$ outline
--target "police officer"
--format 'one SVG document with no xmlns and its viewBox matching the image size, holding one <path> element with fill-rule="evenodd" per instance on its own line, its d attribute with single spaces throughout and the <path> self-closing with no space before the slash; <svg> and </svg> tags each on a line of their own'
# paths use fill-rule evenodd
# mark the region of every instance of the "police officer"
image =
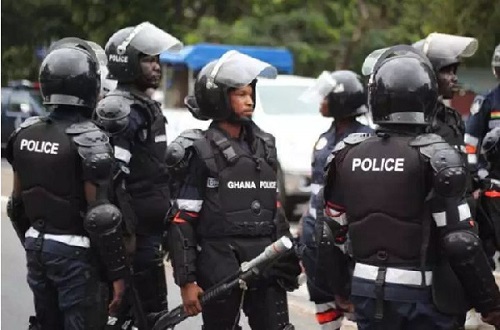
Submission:
<svg viewBox="0 0 500 330">
<path fill-rule="evenodd" d="M 213 121 L 207 131 L 185 131 L 169 147 L 168 161 L 177 173 L 184 169 L 185 175 L 174 204 L 169 235 L 169 243 L 176 284 L 180 286 L 184 307 L 189 315 L 198 314 L 202 309 L 198 297 L 200 293 L 238 271 L 240 264 L 255 257 L 276 238 L 289 233 L 287 220 L 281 217 L 278 221 L 276 176 L 277 164 L 275 141 L 273 136 L 262 131 L 251 119 L 255 104 L 255 87 L 258 75 L 276 76 L 276 69 L 266 63 L 234 51 L 229 51 L 219 59 L 208 64 L 201 70 L 195 83 L 195 96 L 187 98 L 187 106 L 195 118 Z M 286 290 L 296 288 L 300 269 L 297 258 L 289 258 L 266 272 L 265 276 L 245 290 L 234 290 L 228 296 L 202 307 L 204 330 L 242 329 L 238 326 L 241 307 L 245 311 L 252 329 L 294 329 L 289 323 Z"/>
<path fill-rule="evenodd" d="M 486 321 L 495 325 L 500 326 L 500 294 L 480 243 L 468 205 L 463 198 L 466 185 L 466 165 L 460 153 L 435 134 L 425 134 L 427 127 L 431 122 L 438 97 L 438 84 L 431 65 L 424 56 L 408 46 L 401 45 L 370 55 L 365 62 L 364 72 L 371 75 L 369 85 L 369 104 L 375 123 L 380 126 L 375 135 L 350 135 L 333 153 L 327 173 L 325 189 L 326 211 L 329 217 L 324 233 L 338 247 L 344 247 L 348 239 L 348 250 L 355 262 L 352 279 L 344 255 L 334 255 L 337 265 L 332 271 L 336 285 L 336 296 L 346 298 L 350 292 L 358 329 L 457 329 L 455 314 L 463 314 L 469 302 L 481 313 Z"/>
<path fill-rule="evenodd" d="M 497 195 L 488 187 L 492 179 L 496 180 L 500 179 L 500 173 L 495 169 L 493 173 L 489 172 L 487 168 L 496 169 L 496 157 L 486 153 L 488 166 L 485 166 L 484 160 L 479 152 L 478 147 L 481 143 L 486 143 L 483 139 L 488 131 L 500 126 L 500 84 L 484 96 L 480 95 L 476 96 L 470 110 L 470 116 L 467 122 L 465 138 L 466 148 L 470 162 L 475 165 L 478 173 L 478 179 L 481 188 L 486 188 L 487 190 L 481 194 L 478 203 L 478 209 L 477 218 L 481 225 L 480 232 L 486 252 L 491 258 L 492 269 L 494 267 L 493 256 L 499 246 L 495 228 L 496 224 L 494 221 L 498 215 L 491 207 L 496 204 Z M 500 80 L 500 44 L 495 49 L 492 59 L 492 68 L 495 76 Z M 492 134 L 488 143 L 486 151 L 492 143 L 491 138 L 496 135 Z"/>
<path fill-rule="evenodd" d="M 429 131 L 439 135 L 444 138 L 446 142 L 465 153 L 464 144 L 465 125 L 459 113 L 454 109 L 444 104 L 443 101 L 452 99 L 457 87 L 457 70 L 463 58 L 474 55 L 478 46 L 477 40 L 473 38 L 437 33 L 432 33 L 424 39 L 413 44 L 414 47 L 424 53 L 432 63 L 438 82 L 439 101 L 433 115 L 432 122 Z"/>
<path fill-rule="evenodd" d="M 34 294 L 36 317 L 31 319 L 31 329 L 51 330 L 56 329 L 102 329 L 106 323 L 108 312 L 112 315 L 117 312 L 125 288 L 124 279 L 128 271 L 125 262 L 125 252 L 122 239 L 120 211 L 110 203 L 107 194 L 114 164 L 112 150 L 107 135 L 89 120 L 100 92 L 100 74 L 98 61 L 89 45 L 80 39 L 76 45 L 61 45 L 50 52 L 41 64 L 39 78 L 44 104 L 52 109 L 48 117 L 33 117 L 25 121 L 9 140 L 7 148 L 7 159 L 12 165 L 14 176 L 13 192 L 8 204 L 7 211 L 15 230 L 26 249 L 28 272 L 28 282 Z M 111 303 L 107 305 L 107 286 L 102 280 L 112 281 L 113 295 Z M 101 278 L 99 263 L 105 271 L 105 278 Z"/>
<path fill-rule="evenodd" d="M 322 329 L 340 329 L 342 321 L 343 312 L 335 307 L 334 296 L 329 283 L 318 283 L 315 279 L 316 272 L 328 271 L 325 259 L 318 263 L 315 236 L 315 228 L 316 218 L 323 215 L 322 196 L 318 196 L 319 191 L 323 188 L 326 160 L 333 150 L 336 144 L 340 142 L 351 133 L 371 133 L 373 130 L 357 121 L 356 117 L 366 113 L 367 109 L 366 105 L 367 97 L 364 86 L 357 74 L 351 71 L 335 71 L 331 73 L 325 71 L 318 78 L 313 86 L 300 97 L 305 101 L 316 99 L 321 100 L 320 114 L 334 119 L 330 128 L 325 133 L 321 134 L 314 147 L 312 161 L 312 179 L 311 186 L 312 190 L 308 209 L 301 220 L 302 226 L 301 242 L 305 245 L 302 260 L 308 278 L 307 282 L 310 298 L 316 305 L 316 318 Z"/>
<path fill-rule="evenodd" d="M 480 146 L 484 137 L 489 130 L 500 126 L 500 83 L 496 88 L 492 89 L 486 96 L 480 95 L 476 96 L 470 110 L 470 116 L 467 122 L 465 138 L 466 148 L 470 162 L 475 165 L 480 165 L 478 163 L 477 157 L 479 153 L 478 146 Z M 500 43 L 495 49 L 491 62 L 493 73 L 497 79 L 500 79 Z M 482 175 L 485 176 L 486 172 Z"/>
<path fill-rule="evenodd" d="M 141 301 L 141 308 L 144 313 L 158 312 L 167 308 L 167 292 L 161 247 L 164 218 L 170 206 L 168 183 L 169 176 L 165 164 L 165 158 L 167 142 L 165 126 L 166 122 L 159 103 L 152 100 L 145 91 L 151 88 L 158 88 L 161 78 L 161 68 L 159 62 L 159 55 L 162 51 L 179 49 L 182 45 L 177 39 L 147 21 L 138 25 L 121 29 L 111 36 L 105 47 L 108 62 L 109 78 L 117 80 L 117 86 L 115 90 L 108 93 L 98 104 L 95 115 L 96 122 L 110 134 L 114 150 L 114 155 L 119 164 L 119 170 L 115 177 L 115 187 L 117 202 L 123 214 L 127 231 L 127 249 L 133 259 L 134 285 Z M 114 324 L 118 329 L 127 317 L 125 312 Z"/>
</svg>

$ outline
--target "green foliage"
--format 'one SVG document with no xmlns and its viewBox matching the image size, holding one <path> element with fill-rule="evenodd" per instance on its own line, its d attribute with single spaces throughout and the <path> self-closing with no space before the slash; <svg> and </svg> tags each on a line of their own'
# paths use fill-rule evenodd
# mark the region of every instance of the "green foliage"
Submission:
<svg viewBox="0 0 500 330">
<path fill-rule="evenodd" d="M 93 40 L 103 45 L 117 29 L 147 20 L 177 36 L 187 44 L 210 42 L 230 44 L 280 46 L 287 47 L 294 53 L 296 74 L 316 75 L 324 69 L 332 70 L 344 68 L 358 71 L 365 56 L 375 49 L 398 43 L 412 43 L 435 31 L 478 37 L 480 46 L 476 55 L 466 62 L 475 65 L 488 66 L 493 49 L 500 41 L 500 6 L 495 6 L 492 0 L 383 0 L 261 0 L 220 1 L 216 0 L 163 0 L 152 2 L 137 0 L 120 1 L 116 0 L 3 0 L 2 5 L 2 84 L 8 80 L 22 78 L 36 79 L 40 62 L 35 55 L 35 48 L 48 45 L 61 37 L 74 36 Z"/>
</svg>

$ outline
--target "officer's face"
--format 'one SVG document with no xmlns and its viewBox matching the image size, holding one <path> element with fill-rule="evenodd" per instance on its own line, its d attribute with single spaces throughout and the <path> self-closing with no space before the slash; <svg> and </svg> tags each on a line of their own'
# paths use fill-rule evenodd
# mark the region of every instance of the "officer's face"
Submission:
<svg viewBox="0 0 500 330">
<path fill-rule="evenodd" d="M 328 102 L 328 97 L 325 97 L 322 101 L 320 105 L 320 112 L 322 116 L 327 117 L 331 117 L 329 113 Z"/>
<path fill-rule="evenodd" d="M 442 68 L 437 76 L 438 80 L 439 94 L 445 99 L 451 99 L 457 86 L 457 74 L 456 76 L 457 65 L 453 65 Z"/>
<path fill-rule="evenodd" d="M 243 117 L 251 117 L 254 110 L 253 93 L 253 89 L 251 85 L 246 86 L 241 88 L 231 90 L 229 93 L 229 97 L 231 106 L 236 115 Z"/>
<path fill-rule="evenodd" d="M 141 75 L 138 80 L 139 85 L 145 89 L 151 88 L 158 89 L 161 79 L 161 67 L 159 61 L 159 55 L 154 56 L 146 55 L 142 55 L 140 58 L 140 63 Z"/>
</svg>

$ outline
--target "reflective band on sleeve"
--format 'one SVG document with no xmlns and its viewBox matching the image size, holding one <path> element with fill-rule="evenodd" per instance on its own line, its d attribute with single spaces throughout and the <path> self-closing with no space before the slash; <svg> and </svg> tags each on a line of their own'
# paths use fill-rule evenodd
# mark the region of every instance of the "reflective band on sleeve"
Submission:
<svg viewBox="0 0 500 330">
<path fill-rule="evenodd" d="M 128 164 L 131 158 L 131 154 L 129 150 L 122 148 L 118 146 L 115 146 L 114 149 L 114 157 Z"/>
<path fill-rule="evenodd" d="M 458 206 L 458 209 L 460 221 L 466 220 L 470 218 L 471 218 L 471 214 L 469 206 L 467 203 L 465 203 Z"/>
<path fill-rule="evenodd" d="M 464 136 L 464 140 L 465 144 L 469 145 L 475 148 L 476 148 L 479 142 L 479 139 L 467 133 Z"/>
<path fill-rule="evenodd" d="M 198 212 L 201 210 L 203 202 L 202 200 L 179 199 L 178 199 L 177 198 L 176 202 L 178 206 L 179 210 L 183 210 L 187 211 Z"/>
<path fill-rule="evenodd" d="M 446 212 L 439 212 L 435 213 L 432 213 L 432 216 L 435 222 L 437 227 L 441 227 L 446 226 L 447 221 L 446 220 Z"/>
<path fill-rule="evenodd" d="M 473 165 L 477 164 L 477 155 L 475 154 L 468 154 L 467 156 L 467 160 L 469 164 L 473 164 Z"/>
</svg>

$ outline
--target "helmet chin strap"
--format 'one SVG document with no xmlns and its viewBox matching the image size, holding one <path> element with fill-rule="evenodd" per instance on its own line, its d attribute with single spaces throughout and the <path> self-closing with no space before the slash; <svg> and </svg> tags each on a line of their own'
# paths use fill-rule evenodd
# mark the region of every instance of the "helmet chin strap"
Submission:
<svg viewBox="0 0 500 330">
<path fill-rule="evenodd" d="M 226 120 L 227 122 L 235 124 L 247 124 L 251 122 L 252 122 L 252 118 L 248 116 L 239 116 L 235 113 L 232 111 L 230 115 Z"/>
</svg>

